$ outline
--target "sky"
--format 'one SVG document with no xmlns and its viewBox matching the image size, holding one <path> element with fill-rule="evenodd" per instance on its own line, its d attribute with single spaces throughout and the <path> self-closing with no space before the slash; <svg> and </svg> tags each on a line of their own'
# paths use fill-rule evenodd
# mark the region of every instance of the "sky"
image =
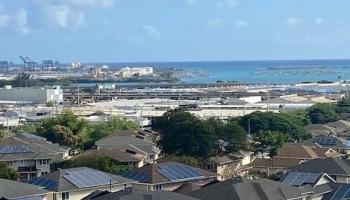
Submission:
<svg viewBox="0 0 350 200">
<path fill-rule="evenodd" d="M 27 56 L 34 60 L 52 59 L 64 62 L 78 61 L 85 62 L 136 62 L 159 61 L 209 61 L 232 60 L 273 60 L 296 59 L 335 59 L 350 58 L 350 0 L 344 0 L 0 0 L 0 60 L 8 60 L 16 63 L 20 62 L 19 55 Z"/>
</svg>

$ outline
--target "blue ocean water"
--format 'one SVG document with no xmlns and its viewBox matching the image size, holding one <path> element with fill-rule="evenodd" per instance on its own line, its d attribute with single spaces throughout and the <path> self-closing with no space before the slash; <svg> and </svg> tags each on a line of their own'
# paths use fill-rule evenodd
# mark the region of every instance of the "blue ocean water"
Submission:
<svg viewBox="0 0 350 200">
<path fill-rule="evenodd" d="M 140 66 L 151 66 L 157 68 L 170 68 L 183 69 L 190 72 L 196 72 L 200 74 L 199 76 L 194 76 L 190 78 L 184 78 L 183 81 L 190 83 L 213 83 L 219 80 L 224 81 L 235 81 L 245 83 L 298 83 L 308 81 L 318 81 L 322 80 L 335 81 L 340 79 L 342 80 L 346 80 L 350 79 L 350 60 L 280 60 L 276 61 L 226 61 L 204 62 L 149 62 L 127 63 L 104 63 L 111 67 Z"/>
</svg>

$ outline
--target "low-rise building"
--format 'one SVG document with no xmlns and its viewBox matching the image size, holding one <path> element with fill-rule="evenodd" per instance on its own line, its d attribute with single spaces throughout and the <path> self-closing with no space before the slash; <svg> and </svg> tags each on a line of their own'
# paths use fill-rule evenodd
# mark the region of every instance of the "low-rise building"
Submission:
<svg viewBox="0 0 350 200">
<path fill-rule="evenodd" d="M 209 185 L 193 192 L 188 195 L 203 200 L 257 200 L 270 199 L 289 200 L 293 200 L 297 199 L 304 200 L 308 199 L 308 197 L 312 196 L 312 191 L 305 189 L 284 184 L 279 182 L 266 179 L 249 180 L 245 178 L 241 177 L 236 177 L 236 178 L 227 180 L 223 182 L 218 183 Z"/>
<path fill-rule="evenodd" d="M 220 180 L 220 181 L 229 179 L 234 177 L 238 175 L 243 175 L 247 174 L 252 167 L 249 165 L 254 159 L 254 152 L 253 152 L 240 151 L 234 154 L 232 154 L 232 153 L 220 155 L 214 155 L 207 158 L 203 161 L 203 169 L 209 171 L 213 172 L 219 175 L 218 179 Z"/>
<path fill-rule="evenodd" d="M 130 188 L 135 181 L 119 176 L 103 172 L 89 168 L 83 167 L 78 168 L 64 169 L 60 169 L 47 175 L 29 180 L 28 183 L 34 185 L 42 187 L 42 188 L 53 192 L 53 200 L 80 200 L 85 197 L 97 190 L 107 191 L 114 192 L 124 190 Z"/>
<path fill-rule="evenodd" d="M 135 157 L 144 158 L 142 163 L 140 163 L 140 166 L 145 164 L 148 163 L 153 163 L 159 158 L 161 151 L 157 146 L 156 144 L 139 136 L 135 135 L 128 135 L 120 133 L 116 133 L 118 134 L 113 134 L 105 137 L 95 142 L 95 143 L 97 150 L 104 149 L 109 149 L 118 150 L 121 152 L 125 152 L 130 154 L 134 156 Z"/>
<path fill-rule="evenodd" d="M 6 86 L 5 88 L 1 88 L 0 91 L 0 101 L 11 103 L 11 102 L 16 103 L 40 104 L 44 104 L 50 102 L 60 103 L 63 102 L 63 90 L 58 87 L 46 88 L 21 87 L 17 88 L 13 88 L 10 86 Z"/>
<path fill-rule="evenodd" d="M 300 163 L 310 160 L 318 158 L 341 157 L 341 154 L 330 148 L 324 148 L 317 146 L 308 146 L 298 143 L 287 143 L 280 148 L 277 153 L 272 159 L 259 157 L 254 160 L 251 164 L 253 170 L 264 173 L 268 170 L 270 174 L 274 174 L 282 171 L 282 172 L 293 166 L 297 165 Z"/>
<path fill-rule="evenodd" d="M 134 68 L 127 67 L 123 67 L 125 68 L 121 68 L 118 72 L 117 70 L 116 75 L 118 75 L 123 78 L 128 78 L 132 77 L 136 75 L 138 76 L 142 76 L 153 75 L 153 67 L 132 67 Z"/>
<path fill-rule="evenodd" d="M 173 191 L 179 188 L 189 182 L 201 186 L 205 185 L 217 180 L 217 174 L 197 168 L 182 164 L 174 162 L 165 162 L 167 163 L 151 164 L 147 165 L 133 171 L 124 174 L 123 176 L 127 178 L 132 179 L 139 182 L 133 185 L 133 189 L 134 188 L 145 191 L 159 191 L 157 190 Z"/>
<path fill-rule="evenodd" d="M 152 191 L 154 192 L 147 191 L 143 191 L 132 189 L 134 190 L 121 191 L 112 193 L 107 191 L 98 191 L 94 193 L 83 199 L 81 200 L 106 200 L 110 199 L 117 200 L 199 200 L 199 199 L 181 194 L 175 193 L 176 192 L 162 191 Z"/>
<path fill-rule="evenodd" d="M 349 146 L 346 144 L 346 140 L 337 137 L 331 136 L 320 136 L 304 141 L 303 144 L 310 146 L 316 146 L 324 148 L 330 148 L 342 154 L 348 154 L 350 149 L 349 150 Z"/>
<path fill-rule="evenodd" d="M 326 173 L 336 181 L 336 182 L 341 183 L 350 183 L 350 160 L 341 159 L 337 158 L 319 158 L 311 160 L 310 160 L 306 162 L 302 162 L 301 164 L 295 166 L 288 169 L 290 171 L 296 172 L 315 173 Z"/>
<path fill-rule="evenodd" d="M 69 148 L 63 147 L 52 143 L 47 141 L 43 138 L 35 135 L 29 134 L 24 134 L 13 137 L 5 138 L 0 141 L 0 161 L 6 163 L 10 167 L 16 170 L 19 174 L 21 180 L 27 180 L 33 177 L 38 177 L 46 174 L 50 172 L 50 165 L 53 161 L 57 161 L 67 159 L 69 156 Z"/>
<path fill-rule="evenodd" d="M 34 199 L 37 200 L 53 200 L 53 195 L 51 191 L 45 190 L 33 185 L 29 184 L 22 183 L 20 182 L 3 179 L 0 178 L 0 199 L 5 200 L 19 200 L 17 199 L 26 200 Z"/>
</svg>

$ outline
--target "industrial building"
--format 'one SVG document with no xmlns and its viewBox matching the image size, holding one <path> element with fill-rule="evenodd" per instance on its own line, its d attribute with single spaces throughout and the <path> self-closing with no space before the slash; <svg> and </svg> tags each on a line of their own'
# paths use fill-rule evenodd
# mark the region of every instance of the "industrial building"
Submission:
<svg viewBox="0 0 350 200">
<path fill-rule="evenodd" d="M 5 86 L 4 88 L 0 88 L 0 101 L 4 103 L 16 103 L 37 104 L 44 104 L 48 102 L 52 102 L 59 103 L 63 102 L 63 91 L 59 86 L 47 88 L 42 88 L 22 87 L 14 88 L 11 86 Z"/>
</svg>

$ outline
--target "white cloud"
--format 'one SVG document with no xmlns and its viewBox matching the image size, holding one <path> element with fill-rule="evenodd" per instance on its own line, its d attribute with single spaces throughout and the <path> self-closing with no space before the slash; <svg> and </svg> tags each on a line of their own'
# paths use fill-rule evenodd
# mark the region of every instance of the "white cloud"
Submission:
<svg viewBox="0 0 350 200">
<path fill-rule="evenodd" d="M 298 18 L 295 17 L 291 17 L 289 18 L 285 21 L 288 26 L 295 26 L 301 23 L 301 20 Z"/>
<path fill-rule="evenodd" d="M 217 8 L 228 7 L 234 7 L 238 6 L 239 2 L 236 0 L 225 0 L 217 2 L 216 6 Z"/>
<path fill-rule="evenodd" d="M 222 20 L 217 18 L 209 20 L 208 20 L 206 24 L 208 28 L 209 26 L 209 28 L 213 27 L 223 24 Z"/>
<path fill-rule="evenodd" d="M 142 28 L 149 37 L 155 40 L 159 40 L 163 37 L 162 36 L 158 29 L 155 27 L 151 25 L 143 25 L 143 27 Z"/>
<path fill-rule="evenodd" d="M 8 15 L 4 14 L 0 14 L 0 28 L 4 28 L 8 26 L 10 19 L 10 18 Z"/>
<path fill-rule="evenodd" d="M 234 23 L 236 27 L 247 27 L 249 24 L 247 21 L 243 20 L 236 20 Z"/>
<path fill-rule="evenodd" d="M 322 18 L 317 18 L 314 20 L 315 24 L 320 25 L 324 24 L 324 19 Z"/>
<path fill-rule="evenodd" d="M 20 32 L 20 33 L 24 34 L 28 34 L 30 31 L 30 29 L 28 25 L 28 19 L 27 15 L 28 15 L 26 10 L 21 8 L 20 9 L 19 8 L 17 12 L 16 19 L 17 25 Z"/>
<path fill-rule="evenodd" d="M 55 6 L 50 6 L 50 11 L 51 9 L 50 15 L 51 17 L 59 26 L 64 28 L 70 26 L 76 27 L 77 26 L 83 25 L 85 22 L 85 13 L 81 11 L 75 11 L 70 7 L 67 5 L 59 5 Z"/>
</svg>

